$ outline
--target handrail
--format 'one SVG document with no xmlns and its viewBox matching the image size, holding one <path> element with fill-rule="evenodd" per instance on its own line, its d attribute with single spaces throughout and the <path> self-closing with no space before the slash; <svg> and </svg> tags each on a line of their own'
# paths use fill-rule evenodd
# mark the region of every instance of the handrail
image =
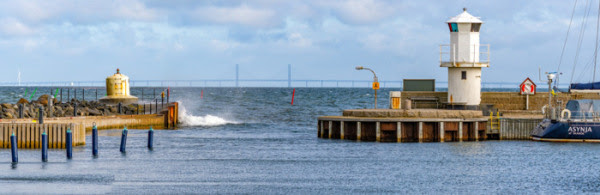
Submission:
<svg viewBox="0 0 600 195">
<path fill-rule="evenodd" d="M 461 63 L 471 63 L 474 65 L 477 63 L 489 63 L 491 54 L 490 49 L 490 44 L 474 44 L 469 46 L 473 47 L 472 59 L 466 60 L 456 59 L 457 55 L 456 54 L 456 44 L 440 44 L 439 47 L 440 47 L 439 51 L 440 55 L 440 64 L 445 63 L 452 63 L 455 67 L 457 62 Z M 481 48 L 486 48 L 486 50 L 482 51 Z M 479 56 L 477 56 L 477 51 L 479 51 Z M 447 47 L 449 49 L 443 49 Z"/>
</svg>

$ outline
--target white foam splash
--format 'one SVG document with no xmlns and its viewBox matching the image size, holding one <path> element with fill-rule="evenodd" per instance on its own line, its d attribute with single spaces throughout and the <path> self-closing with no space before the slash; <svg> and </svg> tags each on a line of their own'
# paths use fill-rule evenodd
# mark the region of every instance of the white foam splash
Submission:
<svg viewBox="0 0 600 195">
<path fill-rule="evenodd" d="M 179 107 L 180 113 L 179 118 L 184 126 L 219 126 L 229 124 L 238 124 L 238 123 L 234 121 L 230 121 L 220 117 L 211 115 L 199 116 L 195 116 L 187 112 L 187 111 L 181 102 L 180 101 Z"/>
</svg>

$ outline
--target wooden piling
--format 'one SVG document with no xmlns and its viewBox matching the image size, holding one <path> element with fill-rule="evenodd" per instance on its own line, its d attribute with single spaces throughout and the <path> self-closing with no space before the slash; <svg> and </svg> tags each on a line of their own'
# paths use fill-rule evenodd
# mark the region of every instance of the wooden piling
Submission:
<svg viewBox="0 0 600 195">
<path fill-rule="evenodd" d="M 401 122 L 397 122 L 397 142 L 400 143 L 402 142 L 402 124 Z"/>
<path fill-rule="evenodd" d="M 361 140 L 361 122 L 357 122 L 357 136 L 356 140 L 359 141 Z"/>
<path fill-rule="evenodd" d="M 423 142 L 423 122 L 419 122 L 418 125 L 418 140 L 419 142 Z"/>
<path fill-rule="evenodd" d="M 463 140 L 463 122 L 459 122 L 458 129 L 458 135 L 459 137 L 458 139 L 461 143 Z"/>
<path fill-rule="evenodd" d="M 444 126 L 444 122 L 440 122 L 439 125 L 440 141 L 440 142 L 444 142 L 445 140 L 445 135 Z"/>
<path fill-rule="evenodd" d="M 332 121 L 329 121 L 328 124 L 328 138 L 331 139 L 332 133 Z"/>
<path fill-rule="evenodd" d="M 376 141 L 378 141 L 378 143 L 381 139 L 381 129 L 380 124 L 381 126 L 380 122 L 376 122 Z"/>
<path fill-rule="evenodd" d="M 345 124 L 344 126 L 345 122 L 344 121 L 340 121 L 340 139 L 344 140 L 342 139 L 344 139 L 344 128 Z"/>
</svg>

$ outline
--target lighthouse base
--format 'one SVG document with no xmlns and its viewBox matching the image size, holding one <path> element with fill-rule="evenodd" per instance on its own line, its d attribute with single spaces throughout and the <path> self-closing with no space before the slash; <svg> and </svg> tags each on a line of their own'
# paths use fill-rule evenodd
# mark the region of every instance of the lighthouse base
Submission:
<svg viewBox="0 0 600 195">
<path fill-rule="evenodd" d="M 99 98 L 99 102 L 107 104 L 115 104 L 122 103 L 123 105 L 127 105 L 131 104 L 136 103 L 138 102 L 138 98 L 134 96 L 107 96 L 100 99 Z"/>
</svg>

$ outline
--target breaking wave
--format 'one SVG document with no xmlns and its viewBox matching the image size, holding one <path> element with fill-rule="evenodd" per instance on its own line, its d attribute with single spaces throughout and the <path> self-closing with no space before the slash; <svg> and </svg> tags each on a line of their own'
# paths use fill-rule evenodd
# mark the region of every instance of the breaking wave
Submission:
<svg viewBox="0 0 600 195">
<path fill-rule="evenodd" d="M 181 121 L 182 125 L 187 126 L 218 126 L 230 124 L 238 124 L 238 122 L 232 121 L 216 116 L 211 115 L 199 116 L 195 116 L 188 112 L 185 108 L 181 102 L 179 104 L 180 113 L 179 118 Z"/>
</svg>

